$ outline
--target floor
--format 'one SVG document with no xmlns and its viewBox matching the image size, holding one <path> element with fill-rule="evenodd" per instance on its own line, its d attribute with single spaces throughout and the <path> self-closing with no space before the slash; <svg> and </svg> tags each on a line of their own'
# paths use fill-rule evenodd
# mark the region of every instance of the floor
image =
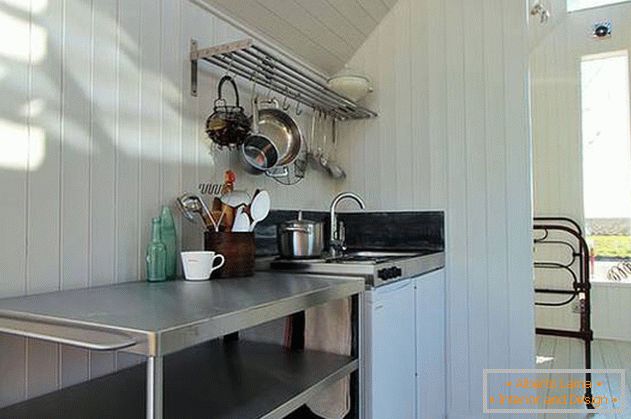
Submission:
<svg viewBox="0 0 631 419">
<path fill-rule="evenodd" d="M 616 415 L 610 414 L 552 414 L 538 415 L 539 418 L 566 418 L 570 419 L 579 418 L 608 418 L 631 419 L 631 342 L 625 342 L 605 340 L 594 340 L 592 347 L 592 369 L 626 369 L 626 381 L 624 399 L 626 404 L 625 413 Z M 536 340 L 537 350 L 537 369 L 557 369 L 584 368 L 583 357 L 583 343 L 576 339 L 542 336 L 537 336 Z M 611 400 L 612 396 L 617 397 L 621 395 L 619 380 L 596 374 L 592 377 L 593 382 L 602 382 L 601 387 L 594 387 L 594 394 L 606 396 Z M 560 395 L 571 390 L 540 390 L 539 396 L 547 396 Z M 614 407 L 619 408 L 619 403 L 614 403 Z"/>
</svg>

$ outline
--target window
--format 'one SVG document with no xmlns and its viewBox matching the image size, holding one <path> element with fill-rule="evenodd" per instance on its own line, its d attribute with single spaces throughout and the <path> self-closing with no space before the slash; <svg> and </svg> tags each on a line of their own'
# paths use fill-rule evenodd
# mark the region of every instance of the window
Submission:
<svg viewBox="0 0 631 419">
<path fill-rule="evenodd" d="M 591 8 L 605 6 L 625 2 L 630 0 L 567 0 L 567 9 L 569 12 L 581 10 Z"/>
<path fill-rule="evenodd" d="M 631 260 L 631 152 L 629 70 L 628 53 L 623 51 L 600 55 L 583 57 L 581 64 L 583 179 L 584 209 L 587 237 L 597 262 L 595 277 L 605 278 L 608 268 L 624 260 Z"/>
</svg>

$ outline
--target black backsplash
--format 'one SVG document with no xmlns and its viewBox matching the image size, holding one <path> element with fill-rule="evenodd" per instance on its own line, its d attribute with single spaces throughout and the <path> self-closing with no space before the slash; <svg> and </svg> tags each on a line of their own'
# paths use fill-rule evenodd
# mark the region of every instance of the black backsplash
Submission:
<svg viewBox="0 0 631 419">
<path fill-rule="evenodd" d="M 349 249 L 384 250 L 444 250 L 444 212 L 439 211 L 425 212 L 344 212 L 338 214 L 338 219 L 344 222 L 346 229 L 346 243 Z M 278 254 L 276 235 L 276 225 L 281 222 L 297 218 L 297 211 L 279 210 L 273 210 L 265 220 L 256 226 L 256 236 L 257 256 L 268 256 Z M 324 233 L 325 245 L 329 242 L 329 212 L 303 211 L 303 218 L 315 221 L 323 221 L 325 225 Z"/>
</svg>

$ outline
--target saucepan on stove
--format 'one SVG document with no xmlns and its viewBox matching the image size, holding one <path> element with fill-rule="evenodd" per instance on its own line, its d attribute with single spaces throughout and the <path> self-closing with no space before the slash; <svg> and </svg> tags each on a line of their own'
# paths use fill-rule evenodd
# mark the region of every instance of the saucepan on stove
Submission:
<svg viewBox="0 0 631 419">
<path fill-rule="evenodd" d="M 299 211 L 297 219 L 283 222 L 278 225 L 277 230 L 278 249 L 281 257 L 288 259 L 300 259 L 317 258 L 321 257 L 324 248 L 323 229 L 323 222 L 319 222 L 303 219 L 302 215 L 302 211 Z"/>
</svg>

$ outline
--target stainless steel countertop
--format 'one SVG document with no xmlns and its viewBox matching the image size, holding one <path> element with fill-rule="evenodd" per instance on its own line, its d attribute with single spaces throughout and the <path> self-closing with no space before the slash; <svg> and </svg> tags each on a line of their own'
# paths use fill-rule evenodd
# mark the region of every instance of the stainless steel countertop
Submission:
<svg viewBox="0 0 631 419">
<path fill-rule="evenodd" d="M 217 337 L 288 315 L 325 302 L 361 293 L 364 289 L 364 280 L 356 278 L 270 272 L 257 272 L 254 277 L 193 282 L 179 280 L 160 283 L 133 282 L 101 287 L 71 290 L 0 300 L 0 332 L 35 338 L 99 350 L 119 350 L 149 356 L 165 355 Z"/>
<path fill-rule="evenodd" d="M 278 262 L 275 256 L 259 258 L 255 261 L 257 271 L 280 272 L 292 272 L 306 275 L 310 274 L 349 277 L 360 277 L 366 279 L 366 288 L 370 289 L 376 286 L 394 282 L 398 280 L 419 276 L 445 267 L 445 252 L 436 252 L 432 253 L 422 254 L 402 259 L 392 259 L 379 264 L 355 262 L 298 259 L 293 261 L 289 260 Z M 400 279 L 383 280 L 378 277 L 378 270 L 395 266 L 402 270 Z M 365 251 L 355 251 L 349 253 L 368 253 Z M 414 254 L 413 250 L 408 253 Z"/>
</svg>

